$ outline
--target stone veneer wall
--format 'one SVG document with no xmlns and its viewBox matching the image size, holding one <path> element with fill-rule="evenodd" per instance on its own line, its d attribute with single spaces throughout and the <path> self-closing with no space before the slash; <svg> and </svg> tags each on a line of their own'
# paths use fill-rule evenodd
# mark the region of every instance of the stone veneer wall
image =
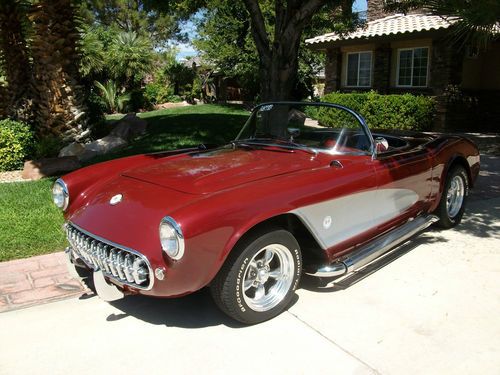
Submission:
<svg viewBox="0 0 500 375">
<path fill-rule="evenodd" d="M 339 47 L 333 47 L 327 49 L 326 53 L 325 72 L 325 83 L 324 94 L 340 90 L 341 66 L 341 59 L 342 55 Z"/>
<path fill-rule="evenodd" d="M 373 68 L 373 80 L 372 85 L 373 89 L 377 91 L 382 94 L 388 93 L 390 89 L 391 63 L 391 58 L 392 50 L 389 43 L 383 43 L 377 46 L 373 54 L 374 61 Z"/>
</svg>

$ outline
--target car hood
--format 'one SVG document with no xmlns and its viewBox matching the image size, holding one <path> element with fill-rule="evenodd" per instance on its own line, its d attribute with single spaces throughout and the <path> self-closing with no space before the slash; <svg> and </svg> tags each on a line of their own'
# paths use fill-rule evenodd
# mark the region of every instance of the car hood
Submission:
<svg viewBox="0 0 500 375">
<path fill-rule="evenodd" d="M 264 149 L 221 149 L 196 153 L 185 154 L 157 160 L 150 164 L 124 171 L 122 176 L 136 179 L 190 194 L 204 194 L 216 192 L 254 181 L 289 173 L 312 167 L 316 164 L 313 155 L 304 152 L 274 148 Z"/>
</svg>

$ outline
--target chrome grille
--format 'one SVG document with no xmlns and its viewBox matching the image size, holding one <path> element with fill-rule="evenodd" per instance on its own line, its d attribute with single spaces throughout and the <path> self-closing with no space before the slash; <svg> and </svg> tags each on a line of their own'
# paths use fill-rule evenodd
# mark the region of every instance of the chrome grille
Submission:
<svg viewBox="0 0 500 375">
<path fill-rule="evenodd" d="M 130 249 L 128 249 L 91 234 L 71 223 L 66 224 L 66 234 L 74 254 L 84 261 L 89 267 L 95 270 L 101 270 L 108 277 L 127 285 L 142 289 L 151 289 L 153 281 L 153 276 L 151 268 L 146 258 L 142 255 Z"/>
</svg>

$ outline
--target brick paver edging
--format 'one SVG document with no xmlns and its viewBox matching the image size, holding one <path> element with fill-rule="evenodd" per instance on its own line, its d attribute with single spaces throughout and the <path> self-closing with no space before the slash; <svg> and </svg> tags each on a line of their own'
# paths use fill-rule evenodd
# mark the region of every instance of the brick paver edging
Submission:
<svg viewBox="0 0 500 375">
<path fill-rule="evenodd" d="M 0 312 L 7 311 L 62 299 L 74 296 L 78 296 L 90 292 L 79 281 L 72 278 L 68 272 L 65 263 L 65 254 L 61 252 L 0 263 Z"/>
</svg>

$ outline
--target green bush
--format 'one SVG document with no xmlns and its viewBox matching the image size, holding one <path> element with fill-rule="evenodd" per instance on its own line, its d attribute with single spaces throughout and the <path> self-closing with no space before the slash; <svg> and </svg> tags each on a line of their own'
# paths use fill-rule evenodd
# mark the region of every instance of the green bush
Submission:
<svg viewBox="0 0 500 375">
<path fill-rule="evenodd" d="M 173 88 L 166 84 L 159 82 L 153 82 L 146 85 L 144 91 L 144 96 L 145 100 L 153 105 L 161 104 L 169 101 L 169 97 L 173 94 Z"/>
<path fill-rule="evenodd" d="M 172 103 L 178 103 L 183 101 L 182 97 L 178 95 L 170 95 L 167 100 L 167 102 Z"/>
<path fill-rule="evenodd" d="M 396 95 L 382 95 L 372 91 L 365 93 L 331 93 L 324 96 L 322 100 L 324 101 L 343 105 L 354 110 L 362 115 L 371 129 L 390 129 L 423 131 L 431 128 L 435 110 L 435 103 L 433 98 L 424 96 L 418 96 L 410 94 Z M 326 125 L 334 126 L 347 121 L 352 121 L 352 117 L 346 113 L 339 111 L 320 111 L 319 116 L 319 120 Z"/>
<path fill-rule="evenodd" d="M 8 119 L 0 120 L 0 171 L 14 170 L 23 166 L 23 162 L 28 155 L 32 151 L 34 137 L 29 125 Z"/>
<path fill-rule="evenodd" d="M 37 140 L 34 146 L 34 150 L 33 155 L 35 159 L 57 157 L 59 152 L 64 145 L 62 141 L 58 138 L 53 136 L 49 136 Z"/>
</svg>

